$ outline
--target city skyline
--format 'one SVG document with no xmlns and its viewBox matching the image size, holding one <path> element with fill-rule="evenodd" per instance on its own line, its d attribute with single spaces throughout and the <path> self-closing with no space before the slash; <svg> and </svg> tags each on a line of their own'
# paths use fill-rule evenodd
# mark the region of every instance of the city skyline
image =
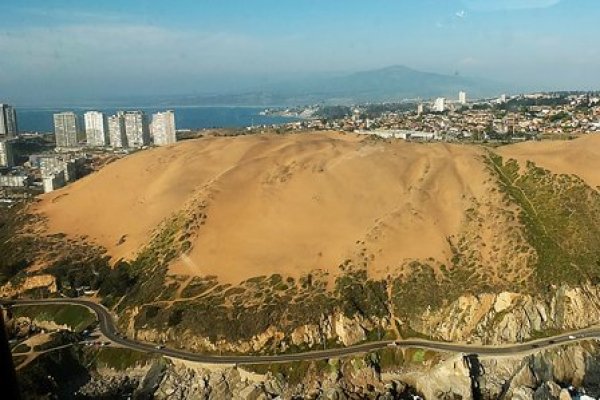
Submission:
<svg viewBox="0 0 600 400">
<path fill-rule="evenodd" d="M 600 15 L 600 6 L 591 0 L 574 2 L 562 0 L 490 1 L 467 0 L 387 2 L 367 3 L 358 1 L 317 3 L 306 1 L 282 4 L 272 1 L 256 1 L 250 9 L 238 1 L 219 3 L 179 2 L 175 4 L 159 4 L 140 0 L 125 3 L 110 1 L 94 4 L 62 0 L 51 3 L 31 0 L 5 6 L 6 23 L 0 35 L 0 50 L 4 55 L 0 65 L 1 96 L 16 104 L 34 104 L 96 99 L 114 96 L 226 92 L 260 87 L 280 81 L 374 69 L 392 65 L 405 65 L 423 71 L 489 78 L 528 90 L 600 89 L 600 55 L 594 40 L 600 28 L 595 23 Z"/>
</svg>

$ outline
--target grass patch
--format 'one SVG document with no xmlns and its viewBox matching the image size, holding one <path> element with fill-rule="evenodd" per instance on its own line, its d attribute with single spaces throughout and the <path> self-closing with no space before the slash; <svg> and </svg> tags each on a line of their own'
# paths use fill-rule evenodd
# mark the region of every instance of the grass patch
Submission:
<svg viewBox="0 0 600 400">
<path fill-rule="evenodd" d="M 121 371 L 138 366 L 144 366 L 159 358 L 158 356 L 147 353 L 127 349 L 106 347 L 98 349 L 95 358 L 95 363 L 98 368 L 108 368 Z"/>
<path fill-rule="evenodd" d="M 25 343 L 20 343 L 11 350 L 13 354 L 18 353 L 26 353 L 30 351 L 31 349 L 31 347 Z"/>
<path fill-rule="evenodd" d="M 558 175 L 528 162 L 523 170 L 515 160 L 504 161 L 500 156 L 490 153 L 486 161 L 490 169 L 496 176 L 501 190 L 509 201 L 519 206 L 519 219 L 524 228 L 528 243 L 536 250 L 535 281 L 529 284 L 529 289 L 547 291 L 550 285 L 571 284 L 576 285 L 585 282 L 600 282 L 600 193 L 586 184 L 583 180 L 573 175 Z"/>
<path fill-rule="evenodd" d="M 23 306 L 17 306 L 13 307 L 13 312 L 16 317 L 27 317 L 33 320 L 44 321 L 50 321 L 60 325 L 66 325 L 72 330 L 76 332 L 80 332 L 96 322 L 96 315 L 86 307 L 75 305 L 66 305 L 49 304 L 47 305 Z"/>
<path fill-rule="evenodd" d="M 302 383 L 308 375 L 320 375 L 331 371 L 335 366 L 330 365 L 327 360 L 318 360 L 314 361 L 300 361 L 285 363 L 263 364 L 253 364 L 243 365 L 242 368 L 248 371 L 263 375 L 271 372 L 272 376 L 282 375 L 290 385 L 296 385 Z"/>
</svg>

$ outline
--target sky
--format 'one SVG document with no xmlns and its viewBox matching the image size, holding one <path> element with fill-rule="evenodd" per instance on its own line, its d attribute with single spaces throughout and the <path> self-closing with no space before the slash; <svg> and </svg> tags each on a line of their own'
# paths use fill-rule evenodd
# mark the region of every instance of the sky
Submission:
<svg viewBox="0 0 600 400">
<path fill-rule="evenodd" d="M 596 0 L 212 0 L 20 0 L 2 2 L 0 28 L 0 101 L 18 104 L 62 103 L 119 97 L 232 92 L 248 90 L 271 83 L 304 77 L 325 76 L 400 65 L 431 72 L 486 78 L 527 89 L 600 89 L 600 2 Z"/>
</svg>

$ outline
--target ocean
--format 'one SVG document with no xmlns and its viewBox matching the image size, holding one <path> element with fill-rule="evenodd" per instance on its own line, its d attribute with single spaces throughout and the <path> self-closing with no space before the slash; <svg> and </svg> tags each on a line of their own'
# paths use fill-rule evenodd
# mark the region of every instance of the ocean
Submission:
<svg viewBox="0 0 600 400">
<path fill-rule="evenodd" d="M 265 107 L 170 107 L 175 113 L 176 125 L 177 129 L 225 128 L 236 128 L 254 125 L 264 125 L 279 124 L 294 121 L 294 118 L 258 115 Z M 149 122 L 152 113 L 166 110 L 167 108 L 132 107 L 119 108 L 16 108 L 19 130 L 21 132 L 53 132 L 53 113 L 65 111 L 73 111 L 80 117 L 80 121 L 83 127 L 83 114 L 88 110 L 101 111 L 107 115 L 111 115 L 120 110 L 143 110 L 149 117 Z"/>
</svg>

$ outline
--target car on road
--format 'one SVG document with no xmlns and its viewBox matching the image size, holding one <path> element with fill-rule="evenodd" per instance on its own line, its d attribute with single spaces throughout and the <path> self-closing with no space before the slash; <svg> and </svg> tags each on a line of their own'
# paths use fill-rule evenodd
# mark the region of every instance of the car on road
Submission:
<svg viewBox="0 0 600 400">
<path fill-rule="evenodd" d="M 159 350 L 164 349 L 165 346 L 161 344 L 157 345 L 154 347 Z"/>
<path fill-rule="evenodd" d="M 575 340 L 576 338 L 577 337 L 573 335 L 569 335 L 568 338 L 570 340 Z"/>
</svg>

